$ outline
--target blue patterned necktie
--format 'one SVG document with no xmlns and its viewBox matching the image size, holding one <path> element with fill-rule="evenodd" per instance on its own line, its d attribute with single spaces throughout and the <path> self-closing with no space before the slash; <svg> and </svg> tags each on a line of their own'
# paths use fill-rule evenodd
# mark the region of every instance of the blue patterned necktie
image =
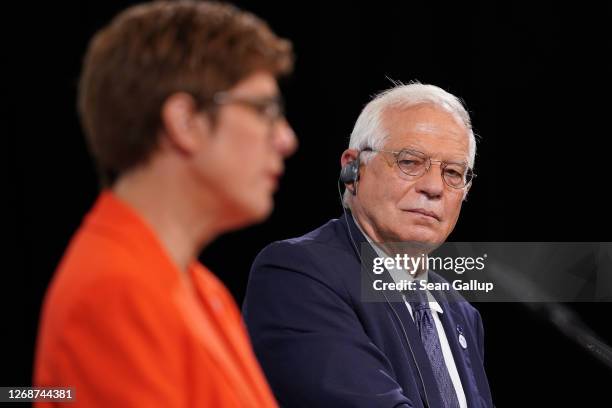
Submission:
<svg viewBox="0 0 612 408">
<path fill-rule="evenodd" d="M 420 334 L 422 342 L 431 364 L 434 375 L 437 381 L 439 390 L 444 404 L 444 408 L 459 408 L 460 405 L 445 362 L 432 313 L 426 298 L 422 294 L 417 301 L 411 301 L 410 304 L 412 308 L 415 323 Z"/>
</svg>

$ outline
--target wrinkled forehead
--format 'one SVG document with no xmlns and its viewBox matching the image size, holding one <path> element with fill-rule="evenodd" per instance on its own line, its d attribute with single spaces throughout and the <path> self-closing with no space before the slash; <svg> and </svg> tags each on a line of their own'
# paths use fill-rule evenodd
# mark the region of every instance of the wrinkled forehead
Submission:
<svg viewBox="0 0 612 408">
<path fill-rule="evenodd" d="M 385 141 L 385 148 L 396 150 L 407 148 L 418 150 L 431 156 L 445 160 L 462 161 L 468 161 L 469 153 L 469 131 L 457 117 L 446 110 L 433 104 L 422 104 L 404 108 L 389 108 L 383 114 L 383 123 L 388 137 Z"/>
</svg>

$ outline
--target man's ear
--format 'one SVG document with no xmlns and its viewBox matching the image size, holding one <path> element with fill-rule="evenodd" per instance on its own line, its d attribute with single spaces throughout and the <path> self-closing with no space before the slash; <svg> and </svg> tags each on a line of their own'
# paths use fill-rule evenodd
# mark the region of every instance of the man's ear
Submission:
<svg viewBox="0 0 612 408">
<path fill-rule="evenodd" d="M 347 149 L 342 153 L 341 158 L 341 167 L 343 167 L 352 161 L 356 161 L 359 154 L 359 151 L 356 149 Z"/>
<path fill-rule="evenodd" d="M 179 92 L 169 96 L 164 102 L 161 109 L 161 120 L 166 139 L 172 146 L 184 153 L 189 154 L 196 152 L 201 146 L 210 130 L 210 125 L 208 117 L 202 114 L 197 108 L 196 102 L 192 96 L 183 92 Z"/>
<path fill-rule="evenodd" d="M 341 173 L 344 169 L 344 167 L 357 160 L 359 156 L 359 150 L 355 149 L 346 149 L 341 156 L 341 169 L 342 167 Z M 352 194 L 355 195 L 357 190 L 356 180 L 354 184 L 351 180 L 351 182 L 345 182 L 345 186 L 347 190 L 351 191 Z M 340 177 L 342 180 L 342 172 Z"/>
</svg>

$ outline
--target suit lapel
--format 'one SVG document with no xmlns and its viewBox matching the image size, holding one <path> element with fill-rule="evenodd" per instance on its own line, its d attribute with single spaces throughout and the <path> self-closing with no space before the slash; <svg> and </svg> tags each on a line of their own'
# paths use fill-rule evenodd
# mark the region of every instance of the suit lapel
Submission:
<svg viewBox="0 0 612 408">
<path fill-rule="evenodd" d="M 398 332 L 405 334 L 403 341 L 407 350 L 409 363 L 416 375 L 415 381 L 418 386 L 422 398 L 427 401 L 430 408 L 443 406 L 436 380 L 433 373 L 430 362 L 415 324 L 408 310 L 400 293 L 386 295 L 382 292 L 372 293 L 372 279 L 379 279 L 386 283 L 394 282 L 388 271 L 374 277 L 372 271 L 373 259 L 378 256 L 354 222 L 353 217 L 348 213 L 345 224 L 350 228 L 349 237 L 355 246 L 351 245 L 356 252 L 356 256 L 361 260 L 362 299 L 368 299 L 375 302 L 379 302 L 390 309 L 396 324 L 399 323 Z M 369 290 L 367 294 L 362 291 Z M 422 381 L 419 378 L 419 372 Z"/>
</svg>

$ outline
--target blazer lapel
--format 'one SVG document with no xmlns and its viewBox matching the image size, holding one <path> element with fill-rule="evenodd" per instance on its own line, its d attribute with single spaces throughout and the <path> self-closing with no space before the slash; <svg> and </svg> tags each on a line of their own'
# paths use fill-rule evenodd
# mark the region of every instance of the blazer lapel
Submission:
<svg viewBox="0 0 612 408">
<path fill-rule="evenodd" d="M 386 283 L 394 282 L 391 276 L 386 270 L 382 274 L 374 276 L 372 270 L 374 258 L 378 256 L 354 222 L 352 215 L 348 213 L 345 217 L 350 231 L 349 239 L 353 241 L 356 256 L 361 260 L 362 298 L 379 303 L 391 309 L 391 314 L 398 325 L 398 331 L 402 334 L 410 364 L 416 375 L 415 381 L 418 385 L 423 400 L 427 402 L 430 408 L 443 406 L 437 383 L 432 370 L 431 365 L 414 322 L 400 293 L 386 295 L 381 291 L 373 294 L 372 283 L 374 279 L 379 279 Z M 367 295 L 363 290 L 368 290 Z"/>
</svg>

